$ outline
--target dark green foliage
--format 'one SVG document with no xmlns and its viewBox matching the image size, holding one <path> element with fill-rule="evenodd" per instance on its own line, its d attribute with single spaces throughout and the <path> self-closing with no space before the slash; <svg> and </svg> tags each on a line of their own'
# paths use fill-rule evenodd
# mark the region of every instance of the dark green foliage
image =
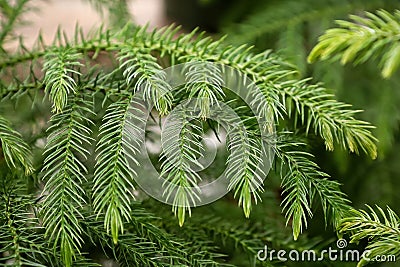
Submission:
<svg viewBox="0 0 400 267">
<path fill-rule="evenodd" d="M 29 209 L 32 208 L 33 202 L 32 200 L 26 197 L 18 195 L 15 186 L 10 181 L 5 188 L 4 186 L 1 192 L 1 205 L 0 209 L 1 213 L 0 222 L 0 261 L 3 262 L 8 261 L 12 263 L 12 266 L 46 266 L 44 263 L 40 265 L 40 259 L 42 259 L 49 250 L 48 249 L 43 241 L 45 238 L 38 232 L 42 230 L 39 225 L 38 220 L 35 216 Z M 3 187 L 5 184 L 3 180 Z"/>
<path fill-rule="evenodd" d="M 21 102 L 42 111 L 40 123 L 33 123 L 24 115 L 15 119 L 18 130 L 32 135 L 28 144 L 6 119 L 0 116 L 0 180 L 2 184 L 0 228 L 0 266 L 97 266 L 98 254 L 123 266 L 214 266 L 259 264 L 255 258 L 258 250 L 267 242 L 281 248 L 315 248 L 319 238 L 301 238 L 316 207 L 322 207 L 326 223 L 336 228 L 349 214 L 349 201 L 336 182 L 318 167 L 306 140 L 316 140 L 328 150 L 340 148 L 357 154 L 361 152 L 374 159 L 377 155 L 376 140 L 370 131 L 373 127 L 368 123 L 354 117 L 359 112 L 339 101 L 323 87 L 298 78 L 298 73 L 285 61 L 270 51 L 257 53 L 248 45 L 228 46 L 197 31 L 178 35 L 179 27 L 172 26 L 148 32 L 146 28 L 128 24 L 122 28 L 100 29 L 94 34 L 85 37 L 78 27 L 74 39 L 68 41 L 60 30 L 52 45 L 44 45 L 40 36 L 34 48 L 28 49 L 21 44 L 16 53 L 2 52 L 0 59 L 0 101 L 6 107 L 14 105 L 13 113 L 25 109 Z M 179 219 L 175 220 L 164 204 L 150 200 L 134 181 L 140 167 L 140 134 L 150 135 L 140 115 L 143 111 L 142 100 L 154 104 L 153 117 L 165 118 L 183 99 L 193 99 L 200 112 L 195 120 L 186 120 L 182 129 L 169 128 L 170 132 L 178 132 L 178 143 L 165 147 L 161 154 L 153 155 L 163 176 L 174 185 L 182 185 L 189 189 L 178 192 L 171 209 Z M 223 146 L 234 151 L 226 156 L 228 163 L 233 166 L 228 174 L 231 193 L 221 200 L 205 207 L 191 209 L 187 204 L 196 192 L 186 185 L 196 185 L 201 176 L 189 168 L 203 152 L 201 140 L 203 132 L 212 131 L 218 136 L 218 129 L 209 118 L 213 104 L 218 101 L 224 102 L 237 113 L 242 125 L 237 134 Z M 249 86 L 248 92 L 266 123 L 261 127 L 275 127 L 278 141 L 273 144 L 277 164 L 264 183 L 256 163 L 260 161 L 259 148 L 265 137 L 255 128 L 255 114 L 236 97 L 230 96 L 219 82 L 220 77 L 217 69 L 207 68 L 207 62 L 229 66 L 242 74 L 244 84 L 248 77 L 261 91 Z M 171 91 L 160 73 L 161 69 L 188 62 L 187 78 L 198 81 L 180 89 Z M 2 30 L 7 36 L 14 22 L 12 16 L 6 18 Z M 12 11 L 21 14 L 24 1 L 18 1 Z M 4 14 L 11 7 L 6 1 L 0 1 L 0 8 Z M 220 161 L 208 173 L 215 173 L 225 162 Z M 272 191 L 282 186 L 283 193 L 275 196 Z M 31 154 L 39 155 L 32 165 Z M 226 209 L 230 212 L 224 216 L 220 209 Z M 235 203 L 242 207 L 246 220 Z M 262 262 L 266 266 L 281 263 Z M 5 118 L 8 109 L 0 110 Z M 189 114 L 177 112 L 184 118 Z M 104 8 L 107 2 L 98 1 Z M 134 119 L 141 123 L 135 124 L 129 119 Z M 271 209 L 266 217 L 264 209 Z M 282 217 L 279 203 L 285 213 Z M 194 217 L 188 219 L 187 212 Z M 127 137 L 126 126 L 130 131 Z"/>
</svg>

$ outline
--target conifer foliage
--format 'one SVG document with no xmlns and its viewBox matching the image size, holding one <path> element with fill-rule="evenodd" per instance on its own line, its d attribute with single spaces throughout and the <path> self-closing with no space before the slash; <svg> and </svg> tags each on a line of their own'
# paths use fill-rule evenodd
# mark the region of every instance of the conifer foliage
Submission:
<svg viewBox="0 0 400 267">
<path fill-rule="evenodd" d="M 322 60 L 335 60 L 340 59 L 341 63 L 344 64 L 351 62 L 355 64 L 361 64 L 371 60 L 378 60 L 381 71 L 381 75 L 385 78 L 390 78 L 397 70 L 400 63 L 400 45 L 398 37 L 400 22 L 400 11 L 397 10 L 392 13 L 384 10 L 379 10 L 374 13 L 367 12 L 362 16 L 350 15 L 351 22 L 343 20 L 337 21 L 338 28 L 328 29 L 319 39 L 318 44 L 314 47 L 309 56 L 309 61 Z M 387 213 L 377 205 L 378 212 L 367 205 L 368 210 L 354 211 L 354 215 L 343 220 L 340 225 L 340 231 L 351 234 L 351 242 L 357 242 L 363 239 L 368 239 L 369 243 L 367 247 L 370 251 L 370 258 L 387 254 L 396 256 L 400 255 L 400 233 L 399 229 L 400 221 L 398 215 L 391 209 L 387 206 Z M 361 260 L 359 264 L 361 266 L 368 263 L 366 260 Z"/>
<path fill-rule="evenodd" d="M 2 16 L 0 42 L 0 200 L 0 266 L 98 266 L 98 254 L 123 266 L 220 266 L 235 264 L 246 266 L 255 260 L 255 256 L 263 241 L 270 242 L 273 233 L 263 230 L 252 217 L 260 218 L 260 206 L 270 206 L 271 212 L 282 204 L 284 221 L 278 211 L 275 224 L 262 217 L 261 221 L 280 233 L 285 225 L 292 228 L 292 237 L 300 242 L 288 244 L 287 235 L 273 240 L 283 247 L 301 243 L 301 236 L 314 212 L 315 198 L 322 207 L 326 222 L 337 228 L 341 220 L 351 215 L 349 202 L 336 181 L 318 167 L 308 149 L 307 139 L 324 141 L 326 149 L 331 150 L 339 146 L 351 152 L 363 152 L 373 158 L 377 155 L 375 140 L 370 131 L 372 125 L 356 118 L 358 112 L 349 105 L 338 101 L 321 86 L 297 78 L 296 72 L 271 51 L 256 53 L 248 46 L 226 46 L 221 39 L 215 41 L 198 31 L 178 35 L 179 27 L 172 26 L 152 31 L 129 23 L 123 28 L 101 29 L 86 37 L 77 26 L 75 37 L 71 41 L 59 30 L 52 44 L 44 44 L 40 36 L 33 49 L 26 48 L 22 42 L 16 52 L 6 51 L 4 44 L 13 38 L 12 31 L 18 18 L 27 8 L 28 0 L 0 1 Z M 142 128 L 130 123 L 129 117 L 144 110 L 140 102 L 134 102 L 137 95 L 154 104 L 152 119 L 157 122 L 168 115 L 182 100 L 201 95 L 197 100 L 201 111 L 198 119 L 188 120 L 179 135 L 179 150 L 172 146 L 151 158 L 170 182 L 186 185 L 198 182 L 197 174 L 186 173 L 183 161 L 202 154 L 201 132 L 209 130 L 218 134 L 218 125 L 207 118 L 212 102 L 225 102 L 236 111 L 247 134 L 225 146 L 239 146 L 247 156 L 238 160 L 228 152 L 227 160 L 234 170 L 229 186 L 233 193 L 218 201 L 229 205 L 235 198 L 247 218 L 230 219 L 209 206 L 192 209 L 199 212 L 188 219 L 191 211 L 185 203 L 191 192 L 184 194 L 171 206 L 179 220 L 171 219 L 169 207 L 146 197 L 135 182 L 138 165 L 132 166 L 129 162 L 138 162 L 140 151 L 135 135 L 125 136 L 127 127 L 135 133 L 157 134 L 155 128 Z M 282 203 L 276 203 L 276 198 L 270 196 L 268 178 L 257 191 L 250 190 L 250 186 L 261 183 L 254 166 L 261 137 L 254 125 L 254 120 L 248 106 L 226 93 L 222 87 L 209 86 L 207 78 L 183 90 L 165 91 L 165 81 L 157 74 L 164 68 L 187 62 L 210 62 L 229 66 L 250 79 L 262 92 L 253 94 L 262 115 L 270 116 L 267 110 L 272 111 L 277 133 L 274 170 L 267 177 L 281 177 Z M 357 213 L 358 217 L 343 226 L 342 231 L 359 229 L 357 225 L 372 218 L 363 213 Z M 249 258 L 235 262 L 234 251 L 239 251 Z M 192 67 L 189 75 L 204 75 L 204 69 Z M 396 216 L 389 210 L 389 227 L 395 228 Z M 227 159 L 217 158 L 215 169 L 223 168 Z M 171 152 L 175 162 L 164 161 Z M 28 110 L 28 115 L 12 116 Z"/>
</svg>

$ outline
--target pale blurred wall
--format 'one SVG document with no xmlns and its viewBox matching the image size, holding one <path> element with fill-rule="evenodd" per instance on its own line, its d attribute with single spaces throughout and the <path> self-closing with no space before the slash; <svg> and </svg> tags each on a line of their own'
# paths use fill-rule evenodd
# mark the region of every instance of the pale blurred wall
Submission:
<svg viewBox="0 0 400 267">
<path fill-rule="evenodd" d="M 26 25 L 18 27 L 17 34 L 23 36 L 26 46 L 30 47 L 37 38 L 40 28 L 45 41 L 50 43 L 53 39 L 59 25 L 69 36 L 72 36 L 77 22 L 86 32 L 98 27 L 102 24 L 107 23 L 107 14 L 104 21 L 92 5 L 86 0 L 31 0 L 31 5 L 37 9 L 37 11 L 29 12 L 25 16 Z M 137 24 L 142 25 L 148 23 L 151 28 L 165 25 L 167 21 L 164 14 L 164 4 L 163 0 L 129 0 L 129 10 L 132 15 L 133 19 Z"/>
</svg>

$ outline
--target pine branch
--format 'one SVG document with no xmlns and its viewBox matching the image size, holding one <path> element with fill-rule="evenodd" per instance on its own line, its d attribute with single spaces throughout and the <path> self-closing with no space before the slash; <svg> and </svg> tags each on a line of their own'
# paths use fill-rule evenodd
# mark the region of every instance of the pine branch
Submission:
<svg viewBox="0 0 400 267">
<path fill-rule="evenodd" d="M 79 221 L 83 218 L 82 213 L 82 208 L 87 202 L 84 189 L 82 185 L 86 180 L 87 169 L 83 163 L 89 154 L 87 147 L 92 143 L 91 134 L 91 130 L 87 127 L 93 122 L 88 118 L 92 113 L 92 103 L 85 99 L 85 95 L 80 93 L 78 87 L 74 96 L 70 95 L 62 111 L 52 116 L 51 121 L 52 125 L 48 130 L 50 133 L 45 151 L 46 158 L 43 164 L 44 179 L 46 182 L 43 192 L 45 197 L 41 213 L 43 217 L 43 224 L 46 229 L 46 235 L 53 243 L 54 251 L 59 245 L 62 261 L 67 266 L 71 266 L 73 261 L 79 253 L 80 248 L 83 242 L 82 236 L 83 232 L 82 227 Z"/>
<path fill-rule="evenodd" d="M 398 257 L 400 254 L 400 220 L 398 216 L 394 211 L 387 207 L 387 214 L 383 209 L 378 206 L 376 206 L 377 211 L 367 205 L 368 211 L 360 210 L 361 211 L 352 210 L 353 216 L 343 219 L 340 225 L 340 232 L 351 234 L 351 242 L 358 242 L 363 239 L 368 239 L 369 243 L 366 249 L 370 251 L 368 258 L 372 260 L 377 256 L 384 256 L 382 255 Z M 357 266 L 363 266 L 369 263 L 365 258 L 362 258 Z"/>
<path fill-rule="evenodd" d="M 222 218 L 212 215 L 208 212 L 199 214 L 185 224 L 183 228 L 173 223 L 170 213 L 165 209 L 160 209 L 154 202 L 150 202 L 150 209 L 159 211 L 157 212 L 162 215 L 163 222 L 162 227 L 171 233 L 182 239 L 183 244 L 187 244 L 187 251 L 191 266 L 233 266 L 225 263 L 226 256 L 222 246 L 230 247 L 232 244 L 237 251 L 243 251 L 252 257 L 256 254 L 256 251 L 261 245 L 260 241 L 253 237 L 249 230 L 247 225 L 243 225 L 239 223 L 235 224 L 231 221 L 227 221 Z"/>
<path fill-rule="evenodd" d="M 333 138 L 336 138 L 340 145 L 354 152 L 358 152 L 360 148 L 374 158 L 376 157 L 376 147 L 372 136 L 369 130 L 371 126 L 367 123 L 353 118 L 355 112 L 347 109 L 348 105 L 336 101 L 323 89 L 315 89 L 319 86 L 310 85 L 305 82 L 291 79 L 293 71 L 287 70 L 286 63 L 273 56 L 269 56 L 265 53 L 254 54 L 249 51 L 250 47 L 245 46 L 239 47 L 225 47 L 218 41 L 213 42 L 208 38 L 192 40 L 195 31 L 190 34 L 180 36 L 176 40 L 172 39 L 177 29 L 172 27 L 155 31 L 150 34 L 144 32 L 144 28 L 138 28 L 131 34 L 131 38 L 126 37 L 128 27 L 114 35 L 117 39 L 113 45 L 110 44 L 110 34 L 106 32 L 105 36 L 101 35 L 96 41 L 74 48 L 79 52 L 86 53 L 91 50 L 104 50 L 111 47 L 115 50 L 121 50 L 125 45 L 118 43 L 119 39 L 127 38 L 130 45 L 138 44 L 138 48 L 144 46 L 162 55 L 169 54 L 173 63 L 185 62 L 194 58 L 200 58 L 204 61 L 210 61 L 230 66 L 247 75 L 258 85 L 274 89 L 262 91 L 269 92 L 264 96 L 277 117 L 281 114 L 280 109 L 287 105 L 286 96 L 292 99 L 298 107 L 297 111 L 302 118 L 306 117 L 306 109 L 311 116 L 307 116 L 309 126 L 314 126 L 317 132 L 325 139 L 328 149 L 333 149 Z M 13 59 L 0 63 L 0 67 L 15 64 Z M 41 56 L 33 54 L 28 57 L 23 57 L 19 59 L 27 60 L 35 56 Z M 271 105 L 278 99 L 282 99 L 282 103 Z M 324 106 L 326 100 L 328 105 Z"/>
<path fill-rule="evenodd" d="M 275 150 L 282 162 L 281 167 L 281 176 L 286 172 L 283 169 L 286 163 L 288 168 L 285 176 L 282 177 L 282 184 L 284 197 L 282 204 L 287 219 L 286 224 L 288 224 L 291 220 L 294 239 L 296 240 L 303 229 L 307 227 L 307 218 L 312 216 L 311 206 L 315 195 L 319 196 L 325 216 L 325 223 L 331 221 L 336 230 L 340 220 L 349 215 L 350 206 L 349 201 L 344 193 L 340 191 L 339 185 L 337 182 L 330 180 L 328 175 L 320 170 L 317 164 L 311 161 L 312 155 L 299 149 L 306 145 L 300 142 L 296 142 L 290 138 L 285 137 L 286 133 L 282 133 Z"/>
<path fill-rule="evenodd" d="M 44 242 L 43 236 L 38 233 L 42 229 L 38 225 L 39 222 L 29 210 L 32 206 L 33 202 L 29 198 L 19 196 L 15 187 L 12 182 L 7 182 L 3 181 L 0 196 L 0 261 L 7 261 L 13 266 L 26 266 L 45 267 L 39 260 L 43 255 L 47 245 Z M 16 180 L 14 176 L 12 180 Z"/>
<path fill-rule="evenodd" d="M 239 198 L 239 204 L 243 209 L 245 217 L 249 218 L 253 199 L 256 205 L 259 198 L 259 191 L 263 191 L 262 185 L 265 174 L 260 164 L 264 163 L 262 158 L 263 148 L 264 144 L 252 136 L 246 134 L 246 129 L 241 127 L 233 127 L 231 132 L 227 133 L 230 138 L 228 147 L 231 152 L 227 160 L 228 167 L 231 167 L 226 174 L 229 180 L 228 190 L 234 190 L 234 196 Z"/>
<path fill-rule="evenodd" d="M 164 146 L 161 158 L 162 161 L 160 177 L 165 177 L 165 180 L 169 182 L 165 187 L 163 194 L 166 194 L 167 199 L 173 198 L 173 212 L 177 215 L 180 227 L 185 222 L 185 214 L 187 210 L 191 216 L 191 207 L 195 206 L 199 198 L 200 188 L 199 190 L 198 183 L 201 179 L 198 173 L 193 170 L 193 166 L 200 166 L 196 158 L 202 157 L 202 151 L 197 148 L 203 147 L 200 142 L 201 138 L 199 134 L 202 130 L 194 123 L 190 121 L 192 119 L 189 112 L 185 107 L 174 109 L 174 116 L 169 118 L 168 122 L 165 126 L 164 134 L 162 138 Z M 178 137 L 178 140 L 174 140 Z"/>
<path fill-rule="evenodd" d="M 111 235 L 105 232 L 101 224 L 104 218 L 100 216 L 101 220 L 97 220 L 92 216 L 88 216 L 84 223 L 93 242 L 97 245 L 100 243 L 104 250 L 109 247 L 113 252 L 114 256 L 122 266 L 130 266 L 134 263 L 140 266 L 166 266 L 189 265 L 188 254 L 184 245 L 181 240 L 168 233 L 153 223 L 156 223 L 160 220 L 152 214 L 145 211 L 137 202 L 131 206 L 132 212 L 131 221 L 125 223 L 125 227 L 130 232 L 119 235 L 118 244 L 114 244 L 110 242 L 113 238 Z"/>
<path fill-rule="evenodd" d="M 282 177 L 282 185 L 284 197 L 282 204 L 286 219 L 287 217 L 286 225 L 291 221 L 293 230 L 293 236 L 296 241 L 298 237 L 302 232 L 303 228 L 307 228 L 307 218 L 312 216 L 310 196 L 311 196 L 310 179 L 312 175 L 318 175 L 314 172 L 316 165 L 308 160 L 305 156 L 309 156 L 309 154 L 305 153 L 291 151 L 286 154 L 289 170 L 286 175 Z"/>
<path fill-rule="evenodd" d="M 114 243 L 118 243 L 118 233 L 124 230 L 123 223 L 130 220 L 131 209 L 130 204 L 134 197 L 133 192 L 134 188 L 133 181 L 133 176 L 137 174 L 128 162 L 130 159 L 134 164 L 138 164 L 134 157 L 139 151 L 140 144 L 138 139 L 144 130 L 141 125 L 135 125 L 132 121 L 135 114 L 139 114 L 136 120 L 142 121 L 140 114 L 144 113 L 140 109 L 141 103 L 135 103 L 134 94 L 120 94 L 117 100 L 108 107 L 100 129 L 100 138 L 97 144 L 97 153 L 94 177 L 94 184 L 92 193 L 94 209 L 99 216 L 104 210 L 104 226 L 109 234 L 110 230 Z"/>
<path fill-rule="evenodd" d="M 34 171 L 31 160 L 31 154 L 30 149 L 28 145 L 22 138 L 20 133 L 11 128 L 10 122 L 4 118 L 5 117 L 0 116 L 0 153 L 2 153 L 7 164 L 11 168 L 22 169 L 27 176 Z"/>
<path fill-rule="evenodd" d="M 133 264 L 136 266 L 167 266 L 162 263 L 163 257 L 158 255 L 157 249 L 153 243 L 134 234 L 128 233 L 119 235 L 118 244 L 111 245 L 112 236 L 107 234 L 101 224 L 102 223 L 96 223 L 90 222 L 96 220 L 89 220 L 87 225 L 91 238 L 95 241 L 94 245 L 99 245 L 95 243 L 100 243 L 103 248 L 108 248 L 112 250 L 114 255 L 107 255 L 110 256 L 114 256 L 118 262 L 119 266 L 132 266 Z"/>
<path fill-rule="evenodd" d="M 156 245 L 158 257 L 164 260 L 176 264 L 189 264 L 188 258 L 190 254 L 186 245 L 181 239 L 173 235 L 161 227 L 162 223 L 159 217 L 157 217 L 152 213 L 143 208 L 143 203 L 136 203 L 132 206 L 134 217 L 133 215 L 129 225 L 131 230 L 141 237 L 151 242 Z M 198 257 L 194 256 L 192 257 L 196 258 Z"/>
<path fill-rule="evenodd" d="M 376 157 L 376 150 L 373 137 L 369 131 L 370 126 L 364 122 L 356 120 L 352 117 L 356 111 L 346 110 L 347 105 L 333 100 L 331 95 L 327 94 L 325 89 L 310 85 L 303 81 L 292 80 L 293 72 L 278 58 L 268 53 L 252 54 L 249 47 L 221 47 L 221 41 L 214 42 L 208 38 L 202 38 L 201 35 L 193 42 L 195 32 L 173 39 L 176 29 L 171 27 L 148 34 L 141 28 L 132 33 L 132 37 L 121 43 L 117 41 L 126 38 L 126 29 L 115 35 L 116 41 L 111 45 L 110 37 L 101 36 L 91 44 L 77 45 L 74 50 L 85 54 L 91 49 L 96 51 L 108 49 L 121 51 L 119 55 L 120 69 L 124 74 L 128 86 L 135 84 L 133 89 L 136 91 L 143 90 L 146 99 L 158 104 L 160 112 L 166 113 L 170 104 L 169 100 L 160 101 L 160 97 L 165 93 L 165 84 L 158 82 L 154 83 L 152 79 L 158 75 L 160 68 L 155 58 L 148 54 L 152 51 L 170 55 L 171 61 L 176 63 L 197 59 L 229 65 L 248 75 L 261 87 L 262 93 L 253 95 L 265 117 L 265 121 L 271 121 L 270 114 L 274 110 L 275 119 L 281 118 L 286 111 L 292 116 L 291 102 L 295 104 L 297 114 L 307 126 L 307 130 L 312 127 L 325 141 L 328 149 L 333 149 L 335 140 L 344 147 L 358 153 L 359 147 L 372 156 Z M 97 166 L 118 166 L 116 173 L 120 173 L 117 180 L 129 185 L 131 180 L 118 169 L 125 165 L 119 155 L 122 134 L 110 141 L 115 129 L 122 130 L 121 121 L 114 121 L 114 117 L 123 119 L 129 103 L 127 98 L 121 106 L 113 105 L 116 110 L 109 118 L 111 129 L 104 134 L 103 145 L 102 149 L 106 149 L 100 160 L 103 164 Z M 235 188 L 237 194 L 241 192 L 239 201 L 245 208 L 245 214 L 249 214 L 251 203 L 250 191 L 259 186 L 260 180 L 255 184 L 251 184 L 260 178 L 250 179 L 252 171 L 251 163 L 254 158 L 256 143 L 244 142 L 242 148 L 246 145 L 252 145 L 245 149 L 247 154 L 252 156 L 248 158 L 249 168 L 239 168 L 244 162 L 233 162 L 241 171 L 236 172 L 230 188 Z M 97 213 L 109 203 L 105 200 L 106 192 L 116 192 L 112 187 L 113 182 L 108 183 L 113 176 L 105 177 L 105 170 L 102 177 L 95 178 L 95 205 Z M 122 207 L 127 206 L 130 193 L 127 192 L 122 199 L 109 206 L 109 216 L 111 211 L 120 210 L 128 219 L 129 209 L 124 212 Z M 111 191 L 101 190 L 108 185 Z M 195 89 L 193 96 L 201 92 Z M 112 230 L 116 237 L 117 227 Z M 113 158 L 115 164 L 108 165 Z M 151 85 L 158 90 L 150 90 Z M 109 143 L 116 144 L 106 148 Z M 122 192 L 126 189 L 120 188 L 118 192 Z M 182 208 L 181 213 L 181 222 L 183 217 Z M 205 111 L 208 104 L 203 106 Z M 215 94 L 213 99 L 219 98 Z M 121 228 L 123 223 L 118 223 Z M 103 126 L 104 131 L 108 130 Z"/>
<path fill-rule="evenodd" d="M 218 101 L 224 99 L 224 93 L 222 87 L 222 77 L 221 68 L 217 66 L 206 61 L 200 61 L 196 60 L 188 62 L 183 70 L 185 74 L 185 78 L 186 82 L 185 87 L 186 91 L 189 92 L 188 101 L 195 99 L 194 105 L 200 109 L 199 118 L 205 119 L 210 117 L 210 108 L 215 105 L 218 105 Z"/>
<path fill-rule="evenodd" d="M 325 225 L 329 221 L 331 221 L 334 229 L 337 230 L 341 219 L 348 217 L 351 213 L 350 212 L 351 207 L 350 202 L 345 193 L 340 190 L 340 185 L 339 183 L 328 178 L 321 178 L 317 179 L 312 179 L 312 183 L 314 194 L 318 195 L 321 202 L 325 218 Z"/>
<path fill-rule="evenodd" d="M 143 95 L 143 99 L 148 101 L 148 103 L 154 104 L 156 109 L 160 112 L 161 115 L 167 114 L 172 104 L 171 86 L 165 81 L 165 73 L 163 73 L 162 68 L 158 63 L 156 58 L 151 55 L 151 49 L 142 49 L 129 45 L 127 45 L 122 47 L 118 57 L 121 64 L 119 68 L 123 71 L 123 74 L 126 79 L 126 83 L 129 87 L 133 87 L 134 92 L 142 91 Z"/>
<path fill-rule="evenodd" d="M 219 236 L 220 240 L 224 242 L 232 242 L 237 248 L 241 249 L 247 253 L 252 256 L 256 255 L 258 249 L 260 248 L 261 244 L 258 240 L 253 237 L 251 231 L 249 231 L 248 226 L 235 226 L 227 222 L 224 223 L 221 218 L 207 218 L 206 220 L 202 220 L 203 224 L 203 229 L 208 232 L 211 236 L 215 237 Z"/>
<path fill-rule="evenodd" d="M 53 112 L 57 113 L 63 110 L 63 109 L 67 104 L 68 94 L 74 94 L 75 92 L 76 83 L 72 75 L 80 75 L 80 73 L 73 68 L 83 65 L 78 60 L 82 56 L 72 49 L 59 49 L 61 50 L 50 51 L 45 56 L 45 61 L 43 69 L 45 76 L 43 80 L 44 84 L 46 84 L 45 93 L 48 94 L 53 104 Z"/>
<path fill-rule="evenodd" d="M 263 246 L 261 235 L 255 232 L 255 229 L 246 222 L 236 223 L 233 221 L 228 221 L 215 215 L 211 217 L 206 215 L 202 217 L 196 217 L 196 221 L 194 227 L 205 233 L 209 239 L 213 240 L 213 243 L 221 246 L 221 250 L 228 249 L 233 246 L 233 256 L 239 252 L 244 252 L 247 256 L 247 260 L 243 259 L 241 263 L 247 266 L 253 264 L 257 261 L 256 258 L 257 253 Z M 256 262 L 261 266 L 279 266 L 268 261 L 266 262 Z"/>
<path fill-rule="evenodd" d="M 353 116 L 361 111 L 349 109 L 351 105 L 334 100 L 333 95 L 329 94 L 326 89 L 317 85 L 307 85 L 304 80 L 291 85 L 284 82 L 278 85 L 283 98 L 289 100 L 286 104 L 289 116 L 297 118 L 306 126 L 307 134 L 312 126 L 316 134 L 320 135 L 324 139 L 327 150 L 333 150 L 335 141 L 339 143 L 344 149 L 349 150 L 358 154 L 360 149 L 370 156 L 374 159 L 377 157 L 376 139 L 369 130 L 375 128 L 367 122 L 355 119 Z M 292 106 L 296 112 L 293 115 Z"/>
<path fill-rule="evenodd" d="M 141 212 L 132 204 L 137 192 L 133 186 L 141 143 L 145 128 L 142 100 L 154 106 L 160 115 L 166 115 L 173 109 L 183 123 L 167 129 L 165 138 L 178 135 L 177 141 L 164 148 L 162 174 L 171 185 L 164 193 L 171 195 L 175 185 L 183 186 L 175 197 L 173 209 L 178 216 L 179 225 L 183 223 L 190 201 L 195 202 L 196 190 L 200 177 L 191 167 L 202 154 L 202 120 L 214 114 L 213 108 L 218 101 L 230 101 L 220 80 L 221 75 L 217 70 L 198 67 L 209 62 L 230 66 L 252 81 L 248 84 L 248 94 L 266 127 L 285 126 L 296 129 L 298 119 L 306 126 L 306 133 L 313 131 L 324 140 L 328 149 L 332 150 L 336 143 L 353 152 L 363 151 L 376 158 L 375 140 L 370 132 L 371 125 L 353 118 L 357 111 L 350 110 L 348 105 L 335 101 L 327 90 L 303 80 L 299 81 L 293 68 L 270 52 L 254 54 L 249 46 L 233 47 L 223 45 L 221 40 L 215 41 L 194 31 L 190 34 L 176 35 L 178 29 L 174 26 L 148 33 L 145 27 L 133 28 L 129 25 L 118 32 L 101 31 L 89 38 L 77 37 L 72 41 L 66 40 L 59 31 L 54 45 L 19 52 L 0 59 L 2 81 L 0 96 L 16 97 L 31 92 L 43 90 L 49 95 L 55 112 L 45 156 L 44 167 L 46 186 L 42 194 L 47 194 L 42 211 L 47 236 L 53 243 L 52 255 L 63 259 L 64 265 L 89 264 L 79 255 L 85 239 L 95 239 L 95 247 L 106 247 L 123 265 L 130 261 L 146 266 L 219 264 L 217 249 L 212 250 L 212 245 L 201 241 L 188 248 L 178 245 L 182 239 L 166 233 L 163 222 L 145 221 L 152 217 L 147 214 L 140 218 Z M 307 224 L 315 195 L 320 197 L 326 220 L 330 218 L 335 226 L 339 219 L 347 215 L 348 203 L 336 182 L 330 180 L 310 159 L 312 155 L 297 148 L 298 144 L 289 143 L 277 146 L 277 153 L 288 168 L 283 171 L 282 185 L 284 192 L 283 208 L 286 213 L 287 223 L 292 222 L 295 240 Z M 227 117 L 226 121 L 231 127 L 229 164 L 233 167 L 229 174 L 230 180 L 229 188 L 233 191 L 248 218 L 253 201 L 257 201 L 263 188 L 263 169 L 259 167 L 262 140 L 260 131 L 255 130 L 258 120 L 241 101 L 231 103 L 242 124 Z M 93 180 L 86 181 L 87 170 L 83 162 L 89 154 L 87 150 L 91 143 L 91 130 L 92 104 L 86 100 L 85 94 L 99 91 L 104 97 L 94 96 L 101 104 L 95 105 L 102 117 L 96 151 L 97 155 Z M 254 235 L 247 235 L 246 230 L 233 228 L 233 223 L 222 226 L 210 220 L 208 227 L 217 241 L 230 240 L 254 257 L 255 248 L 251 245 Z M 190 62 L 186 79 L 190 83 L 175 95 L 165 80 L 166 75 L 159 62 L 163 62 L 167 66 Z M 3 79 L 9 70 L 45 58 L 43 72 L 29 74 L 28 79 Z M 197 109 L 180 112 L 176 107 L 179 103 L 175 96 L 187 97 L 194 102 Z M 93 65 L 97 57 L 110 56 L 111 68 Z M 204 228 L 198 238 L 206 238 L 208 232 Z M 191 242 L 191 237 L 185 236 L 183 240 Z M 89 75 L 81 75 L 79 68 Z M 86 212 L 91 206 L 95 210 Z M 211 249 L 203 253 L 202 248 Z"/>
<path fill-rule="evenodd" d="M 327 30 L 326 33 L 319 38 L 319 42 L 312 50 L 308 58 L 309 62 L 318 60 L 339 59 L 342 64 L 350 62 L 357 64 L 364 63 L 372 58 L 380 58 L 381 75 L 385 78 L 389 78 L 397 69 L 400 63 L 400 41 L 399 37 L 400 31 L 400 11 L 396 11 L 392 14 L 384 10 L 380 10 L 375 13 L 366 12 L 364 16 L 350 15 L 351 21 L 340 20 L 336 21 L 339 27 Z"/>
</svg>

